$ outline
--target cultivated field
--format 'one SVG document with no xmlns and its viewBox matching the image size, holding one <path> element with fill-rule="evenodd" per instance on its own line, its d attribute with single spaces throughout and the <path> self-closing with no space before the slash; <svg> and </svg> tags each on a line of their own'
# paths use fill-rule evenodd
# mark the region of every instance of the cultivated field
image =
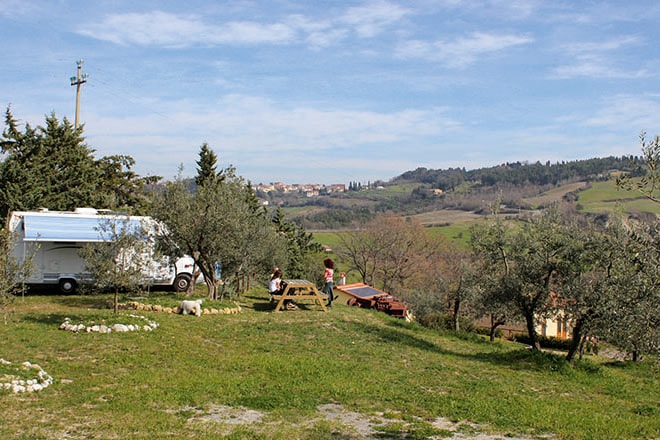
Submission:
<svg viewBox="0 0 660 440">
<path fill-rule="evenodd" d="M 588 185 L 584 182 L 577 182 L 569 184 L 563 185 L 543 193 L 537 196 L 526 198 L 523 201 L 533 207 L 543 206 L 547 206 L 555 202 L 561 201 L 566 194 L 577 191 L 584 190 Z"/>
</svg>

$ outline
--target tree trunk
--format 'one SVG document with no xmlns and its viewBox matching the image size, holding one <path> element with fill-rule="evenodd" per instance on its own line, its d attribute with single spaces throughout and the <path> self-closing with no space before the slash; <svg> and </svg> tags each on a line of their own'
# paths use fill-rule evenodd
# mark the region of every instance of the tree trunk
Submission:
<svg viewBox="0 0 660 440">
<path fill-rule="evenodd" d="M 453 319 L 454 331 L 459 333 L 460 329 L 460 324 L 459 320 L 460 310 L 460 301 L 461 300 L 457 299 L 454 301 L 453 314 Z"/>
<path fill-rule="evenodd" d="M 572 330 L 572 340 L 566 358 L 568 362 L 573 363 L 576 355 L 580 347 L 582 341 L 583 335 L 582 336 L 583 320 L 578 318 L 575 325 Z"/>
<path fill-rule="evenodd" d="M 498 327 L 505 324 L 505 320 L 503 319 L 496 319 L 492 313 L 491 315 L 490 338 L 490 342 L 494 342 L 495 340 L 495 336 L 497 328 Z"/>
<path fill-rule="evenodd" d="M 536 334 L 535 325 L 534 314 L 529 312 L 525 312 L 526 325 L 527 329 L 529 338 L 531 343 L 532 349 L 536 351 L 541 350 L 540 341 L 539 343 L 537 332 Z"/>
<path fill-rule="evenodd" d="M 579 360 L 583 360 L 583 356 L 585 344 L 587 342 L 587 338 L 586 336 L 582 336 L 582 338 L 581 338 L 578 351 L 579 355 Z"/>
<path fill-rule="evenodd" d="M 185 295 L 186 297 L 190 297 L 194 295 L 194 293 L 197 282 L 198 279 L 201 274 L 201 272 L 195 264 L 195 268 L 192 275 L 190 285 L 189 285 Z"/>
<path fill-rule="evenodd" d="M 208 296 L 210 300 L 217 300 L 218 298 L 217 289 L 218 291 L 218 286 L 216 282 L 212 278 L 214 277 L 205 277 L 205 283 L 207 286 L 208 292 Z"/>
<path fill-rule="evenodd" d="M 118 290 L 116 287 L 115 289 L 113 301 L 114 313 L 117 314 L 118 314 Z"/>
</svg>

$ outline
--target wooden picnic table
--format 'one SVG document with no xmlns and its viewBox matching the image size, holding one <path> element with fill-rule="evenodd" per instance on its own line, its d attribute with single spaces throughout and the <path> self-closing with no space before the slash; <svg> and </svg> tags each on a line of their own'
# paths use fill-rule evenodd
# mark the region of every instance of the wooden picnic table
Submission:
<svg viewBox="0 0 660 440">
<path fill-rule="evenodd" d="M 315 284 L 309 281 L 305 280 L 290 279 L 281 281 L 286 285 L 281 295 L 273 295 L 273 299 L 278 301 L 274 312 L 280 311 L 286 300 L 300 301 L 298 300 L 311 300 L 320 305 L 323 311 L 327 311 L 324 301 L 328 296 L 318 291 Z"/>
</svg>

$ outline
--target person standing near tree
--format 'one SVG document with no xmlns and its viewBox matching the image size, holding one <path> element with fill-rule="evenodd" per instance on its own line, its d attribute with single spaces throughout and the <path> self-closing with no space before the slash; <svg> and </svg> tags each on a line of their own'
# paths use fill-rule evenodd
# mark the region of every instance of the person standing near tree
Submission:
<svg viewBox="0 0 660 440">
<path fill-rule="evenodd" d="M 323 262 L 325 267 L 324 278 L 325 284 L 322 292 L 328 296 L 328 302 L 327 306 L 330 307 L 332 306 L 332 302 L 334 299 L 334 293 L 333 289 L 334 283 L 334 262 L 331 258 L 326 258 Z"/>
</svg>

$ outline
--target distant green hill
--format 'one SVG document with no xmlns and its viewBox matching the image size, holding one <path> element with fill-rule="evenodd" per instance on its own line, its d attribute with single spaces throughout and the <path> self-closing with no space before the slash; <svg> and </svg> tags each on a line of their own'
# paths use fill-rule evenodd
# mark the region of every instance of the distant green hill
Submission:
<svg viewBox="0 0 660 440">
<path fill-rule="evenodd" d="M 540 186 L 551 185 L 558 185 L 572 181 L 592 179 L 607 175 L 613 170 L 637 173 L 643 163 L 641 159 L 635 156 L 615 157 L 611 157 L 551 163 L 530 163 L 524 162 L 506 163 L 496 166 L 472 170 L 458 169 L 434 169 L 419 168 L 413 171 L 406 172 L 392 180 L 393 183 L 402 182 L 416 182 L 430 184 L 437 188 L 447 191 L 453 190 L 465 182 L 476 183 L 482 186 L 504 186 L 511 185 L 515 186 L 530 185 Z"/>
<path fill-rule="evenodd" d="M 382 215 L 398 215 L 414 217 L 428 227 L 445 227 L 466 222 L 490 212 L 490 206 L 497 201 L 506 206 L 508 216 L 531 209 L 541 209 L 553 202 L 565 200 L 576 204 L 578 210 L 587 213 L 623 212 L 637 215 L 658 214 L 658 207 L 634 193 L 616 189 L 615 178 L 623 171 L 635 176 L 641 173 L 641 160 L 635 157 L 611 157 L 579 161 L 541 164 L 509 163 L 494 167 L 468 171 L 463 169 L 431 170 L 422 168 L 404 173 L 388 182 L 382 182 L 343 193 L 334 193 L 313 198 L 288 195 L 285 200 L 273 200 L 283 207 L 288 216 L 312 231 L 350 228 L 357 223 Z"/>
</svg>

